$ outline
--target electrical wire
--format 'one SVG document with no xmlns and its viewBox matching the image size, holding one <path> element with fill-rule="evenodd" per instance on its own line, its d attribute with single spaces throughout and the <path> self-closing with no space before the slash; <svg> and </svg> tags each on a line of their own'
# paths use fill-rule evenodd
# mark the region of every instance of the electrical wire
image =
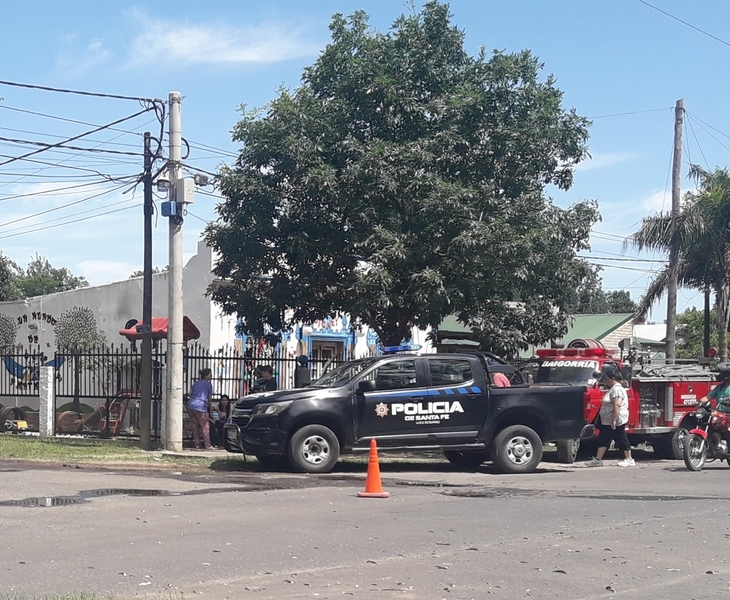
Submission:
<svg viewBox="0 0 730 600">
<path fill-rule="evenodd" d="M 623 266 L 617 265 L 603 264 L 590 261 L 589 260 L 590 264 L 604 268 L 608 268 L 622 270 L 641 272 L 647 275 L 654 274 L 658 272 L 656 269 L 642 269 L 634 267 Z"/>
<path fill-rule="evenodd" d="M 86 217 L 69 222 L 59 223 L 54 225 L 50 225 L 17 233 L 11 233 L 0 235 L 0 240 L 19 236 L 68 225 L 73 224 L 123 211 L 141 207 L 142 203 L 139 202 L 132 206 L 122 208 Z"/>
<path fill-rule="evenodd" d="M 694 30 L 715 40 L 725 45 L 730 47 L 730 43 L 691 24 L 649 3 L 644 0 L 637 0 L 641 3 L 689 27 Z"/>
<path fill-rule="evenodd" d="M 83 91 L 30 84 L 0 80 L 0 85 L 2 85 L 32 89 L 54 92 L 103 98 L 129 100 L 148 103 L 162 103 L 163 100 L 140 97 L 136 97 L 121 95 Z"/>
<path fill-rule="evenodd" d="M 190 141 L 189 143 L 191 148 L 209 152 L 214 152 L 223 156 L 227 156 L 235 158 L 238 158 L 238 154 L 201 143 L 197 142 Z"/>
<path fill-rule="evenodd" d="M 661 108 L 644 110 L 618 113 L 589 117 L 588 120 L 593 120 L 607 118 L 641 114 L 650 113 L 671 110 L 675 109 L 672 107 L 668 107 L 666 108 Z"/>
<path fill-rule="evenodd" d="M 78 184 L 76 185 L 53 189 L 14 195 L 8 195 L 4 198 L 0 198 L 0 202 L 15 199 L 31 197 L 43 196 L 51 194 L 64 195 L 70 190 L 74 190 L 79 188 L 108 183 L 108 180 L 104 180 L 100 181 L 96 181 Z M 137 178 L 136 174 L 135 176 L 130 176 L 127 178 Z M 0 226 L 1 227 L 8 223 L 2 223 Z M 127 185 L 126 181 L 123 185 Z"/>
<path fill-rule="evenodd" d="M 64 169 L 84 171 L 85 172 L 94 174 L 102 177 L 106 177 L 108 176 L 95 169 L 79 166 L 67 165 L 59 163 L 53 163 L 35 159 L 27 158 L 23 161 L 39 164 L 46 165 L 49 167 L 56 167 Z M 0 158 L 12 158 L 10 155 L 0 154 Z M 1 187 L 18 182 L 16 181 L 4 183 Z"/>
<path fill-rule="evenodd" d="M 669 261 L 665 259 L 657 259 L 649 258 L 645 259 L 639 258 L 618 258 L 602 256 L 596 256 L 594 255 L 590 256 L 578 255 L 578 258 L 598 260 L 605 260 L 625 262 L 655 262 L 668 263 Z"/>
<path fill-rule="evenodd" d="M 97 195 L 88 197 L 77 201 L 36 213 L 10 221 L 0 226 L 0 228 L 4 227 L 8 225 L 63 209 L 101 196 L 121 189 L 125 186 L 117 186 L 116 188 L 109 190 Z M 45 221 L 42 224 L 54 222 L 62 219 L 66 219 L 90 212 L 133 201 L 136 198 L 128 198 L 121 201 L 110 204 L 103 207 L 98 207 L 59 217 Z M 8 230 L 10 232 L 19 231 L 28 227 L 32 227 L 33 225 Z M 76 221 L 72 221 L 65 224 L 71 224 Z"/>
<path fill-rule="evenodd" d="M 705 155 L 695 131 L 692 122 L 694 120 L 687 115 L 687 122 L 700 152 L 707 168 L 709 172 L 710 168 L 709 163 Z"/>
<path fill-rule="evenodd" d="M 106 125 L 101 126 L 89 131 L 70 138 L 46 148 L 41 148 L 32 152 L 5 161 L 0 163 L 0 167 L 19 160 L 24 160 L 39 153 L 47 151 L 51 148 L 60 146 L 64 143 L 70 142 L 92 134 L 117 124 L 127 121 L 151 110 L 150 108 L 144 108 L 144 109 L 134 114 L 112 122 Z"/>
<path fill-rule="evenodd" d="M 106 153 L 111 154 L 133 156 L 144 156 L 144 154 L 140 152 L 136 152 L 115 150 L 110 150 L 99 148 L 80 147 L 68 145 L 64 143 L 58 144 L 48 144 L 44 142 L 35 141 L 12 138 L 7 138 L 0 136 L 0 141 L 10 142 L 16 144 L 31 145 L 48 149 L 55 148 L 61 148 L 87 152 Z"/>
</svg>

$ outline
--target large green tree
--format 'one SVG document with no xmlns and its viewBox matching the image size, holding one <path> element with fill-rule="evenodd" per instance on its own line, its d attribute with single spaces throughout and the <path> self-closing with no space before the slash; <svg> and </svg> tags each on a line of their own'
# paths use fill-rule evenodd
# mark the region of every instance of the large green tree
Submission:
<svg viewBox="0 0 730 600">
<path fill-rule="evenodd" d="M 90 285 L 83 276 L 75 276 L 66 268 L 54 268 L 47 259 L 37 254 L 31 260 L 23 275 L 18 279 L 18 284 L 24 297 L 32 297 L 70 290 Z"/>
<path fill-rule="evenodd" d="M 572 314 L 578 314 L 633 313 L 637 310 L 638 306 L 631 298 L 630 292 L 622 290 L 605 291 L 602 286 L 602 281 L 599 275 L 600 267 L 586 266 L 586 273 L 570 299 L 567 310 Z"/>
<path fill-rule="evenodd" d="M 294 320 L 312 320 L 340 310 L 373 328 L 386 345 L 409 337 L 411 326 L 438 325 L 444 316 L 454 314 L 488 336 L 510 337 L 511 348 L 560 336 L 565 327 L 567 298 L 583 276 L 586 264 L 576 258 L 576 251 L 586 248 L 589 230 L 598 217 L 595 202 L 583 202 L 566 209 L 557 208 L 545 194 L 545 185 L 570 188 L 574 166 L 585 157 L 588 121 L 562 106 L 562 95 L 551 76 L 540 79 L 541 63 L 528 52 L 470 56 L 464 49 L 464 32 L 453 26 L 447 6 L 431 0 L 416 14 L 398 18 L 388 33 L 374 32 L 364 12 L 334 16 L 330 27 L 332 39 L 313 66 L 305 68 L 299 88 L 283 91 L 262 110 L 244 110 L 232 136 L 243 146 L 236 164 L 222 169 L 217 182 L 225 200 L 217 208 L 219 219 L 206 229 L 207 242 L 221 255 L 215 270 L 222 283 L 210 291 L 226 312 L 239 314 L 250 332 L 286 327 L 284 312 L 291 308 Z"/>
<path fill-rule="evenodd" d="M 677 316 L 676 352 L 677 358 L 686 359 L 696 359 L 704 354 L 704 346 L 703 342 L 704 334 L 703 328 L 704 320 L 704 312 L 693 307 L 684 311 Z M 717 332 L 713 331 L 710 337 L 710 345 L 717 345 Z M 716 311 L 712 310 L 710 315 L 713 320 L 717 318 Z"/>
<path fill-rule="evenodd" d="M 22 271 L 14 261 L 0 253 L 0 301 L 7 301 L 16 300 L 22 297 L 22 293 L 18 285 L 19 278 L 22 277 Z"/>
<path fill-rule="evenodd" d="M 645 218 L 640 229 L 630 237 L 626 244 L 642 249 L 669 251 L 672 247 L 678 251 L 678 280 L 680 285 L 703 291 L 707 294 L 711 291 L 715 294 L 716 317 L 715 322 L 721 357 L 725 361 L 728 356 L 727 330 L 730 317 L 730 215 L 730 174 L 727 169 L 717 168 L 713 171 L 707 171 L 693 164 L 689 172 L 697 183 L 697 190 L 686 194 L 676 221 L 676 229 L 672 232 L 670 214 L 663 213 Z M 667 289 L 669 284 L 669 266 L 656 275 L 639 303 L 638 316 L 643 318 Z M 705 313 L 709 312 L 710 303 L 706 301 Z"/>
</svg>

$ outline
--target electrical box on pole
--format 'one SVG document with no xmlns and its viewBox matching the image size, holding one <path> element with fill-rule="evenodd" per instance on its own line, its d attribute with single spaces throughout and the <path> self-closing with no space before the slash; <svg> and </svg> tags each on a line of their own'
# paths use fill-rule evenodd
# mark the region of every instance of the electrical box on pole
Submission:
<svg viewBox="0 0 730 600">
<path fill-rule="evenodd" d="M 175 181 L 175 198 L 178 204 L 190 204 L 194 203 L 195 195 L 195 180 L 192 178 L 182 178 Z"/>
</svg>

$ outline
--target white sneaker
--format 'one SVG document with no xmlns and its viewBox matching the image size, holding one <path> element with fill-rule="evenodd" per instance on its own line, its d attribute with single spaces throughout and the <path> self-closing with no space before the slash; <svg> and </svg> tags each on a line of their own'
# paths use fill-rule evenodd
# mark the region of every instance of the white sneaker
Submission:
<svg viewBox="0 0 730 600">
<path fill-rule="evenodd" d="M 590 467 L 599 467 L 603 466 L 603 461 L 596 458 L 592 458 L 591 460 L 584 462 L 585 466 Z"/>
<path fill-rule="evenodd" d="M 635 460 L 632 458 L 625 458 L 617 463 L 617 466 L 622 467 L 634 467 L 635 465 Z"/>
</svg>

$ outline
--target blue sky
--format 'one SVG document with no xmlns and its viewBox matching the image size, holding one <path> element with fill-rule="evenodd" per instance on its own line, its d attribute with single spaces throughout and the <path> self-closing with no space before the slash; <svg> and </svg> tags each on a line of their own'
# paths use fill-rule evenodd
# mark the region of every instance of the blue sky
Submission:
<svg viewBox="0 0 730 600">
<path fill-rule="evenodd" d="M 578 166 L 572 190 L 549 192 L 561 207 L 585 198 L 597 199 L 604 220 L 593 229 L 591 261 L 605 266 L 602 276 L 605 289 L 627 289 L 636 300 L 661 262 L 614 260 L 638 257 L 633 250 L 622 254 L 622 239 L 637 229 L 643 215 L 669 208 L 674 103 L 683 97 L 689 117 L 685 126 L 682 187 L 692 187 L 685 175 L 690 161 L 711 169 L 730 164 L 730 116 L 727 109 L 730 83 L 725 75 L 730 57 L 730 0 L 653 0 L 649 3 L 726 42 L 718 41 L 635 0 L 455 0 L 450 3 L 454 23 L 466 31 L 466 49 L 475 55 L 481 47 L 511 51 L 530 50 L 545 64 L 544 75 L 553 74 L 564 93 L 564 105 L 593 120 L 589 143 L 592 159 Z M 313 62 L 328 40 L 331 14 L 365 9 L 374 28 L 385 31 L 397 16 L 412 9 L 401 1 L 268 1 L 223 0 L 132 3 L 118 0 L 49 2 L 6 3 L 0 25 L 0 80 L 164 100 L 172 89 L 183 93 L 182 130 L 191 147 L 188 165 L 208 171 L 234 158 L 237 147 L 229 139 L 239 105 L 262 106 L 275 97 L 279 87 L 296 87 L 303 67 Z M 26 160 L 0 165 L 0 250 L 23 267 L 36 252 L 96 284 L 122 279 L 142 267 L 141 187 L 134 192 L 127 182 L 141 170 L 141 156 L 64 150 L 42 152 Z M 141 108 L 135 101 L 80 97 L 0 85 L 0 163 L 38 147 L 16 141 L 53 143 L 136 113 Z M 141 131 L 160 132 L 153 116 L 146 114 L 77 142 L 79 146 L 133 153 L 141 152 Z M 199 194 L 184 226 L 186 256 L 193 253 L 205 222 L 214 218 L 215 197 Z M 160 217 L 155 228 L 154 265 L 167 265 L 167 221 Z M 702 304 L 700 295 L 690 290 L 679 291 L 679 308 Z M 666 309 L 662 303 L 651 313 L 654 320 L 663 321 Z M 638 259 L 666 258 L 643 254 Z"/>
</svg>

